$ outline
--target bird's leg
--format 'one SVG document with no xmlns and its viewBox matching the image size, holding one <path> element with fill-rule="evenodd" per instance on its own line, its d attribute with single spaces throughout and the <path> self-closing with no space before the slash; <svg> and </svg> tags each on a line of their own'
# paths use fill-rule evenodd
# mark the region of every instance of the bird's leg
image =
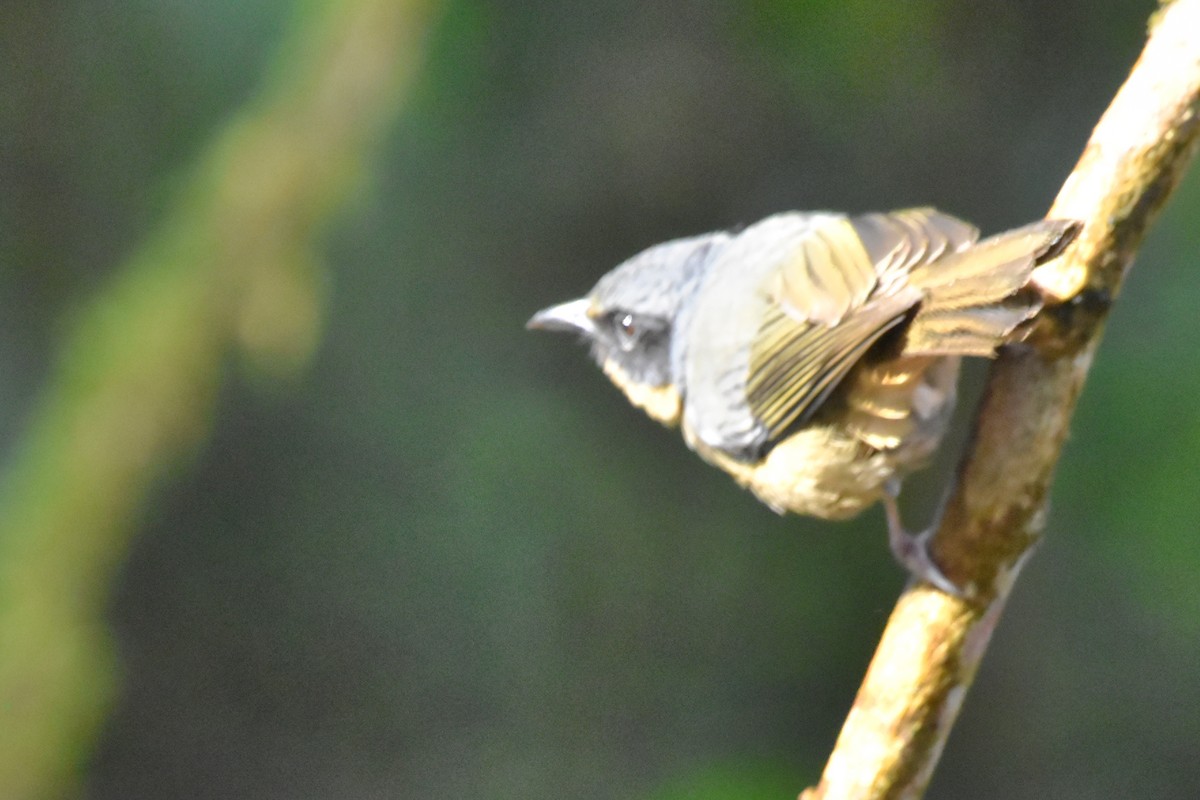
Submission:
<svg viewBox="0 0 1200 800">
<path fill-rule="evenodd" d="M 934 526 L 918 534 L 911 534 L 905 529 L 901 520 L 897 499 L 900 489 L 900 480 L 893 478 L 884 485 L 884 494 L 882 499 L 887 519 L 890 548 L 896 560 L 916 578 L 927 582 L 950 595 L 958 597 L 964 596 L 963 591 L 947 578 L 933 561 L 929 551 L 929 540 L 936 527 Z"/>
</svg>

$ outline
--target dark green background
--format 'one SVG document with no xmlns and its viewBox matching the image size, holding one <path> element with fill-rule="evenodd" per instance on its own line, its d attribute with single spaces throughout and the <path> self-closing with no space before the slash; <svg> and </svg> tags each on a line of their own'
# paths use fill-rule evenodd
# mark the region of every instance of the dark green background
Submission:
<svg viewBox="0 0 1200 800">
<path fill-rule="evenodd" d="M 775 516 L 624 402 L 572 343 L 521 329 L 536 308 L 583 293 L 609 267 L 653 241 L 746 223 L 783 208 L 870 210 L 933 203 L 993 231 L 1041 217 L 1140 48 L 1152 2 L 754 1 L 448 3 L 413 96 L 329 242 L 326 331 L 310 369 L 294 380 L 273 383 L 231 364 L 209 444 L 153 501 L 108 608 L 123 667 L 123 689 L 87 774 L 90 798 L 790 798 L 817 776 L 904 577 L 890 559 L 878 510 L 849 525 Z M 1149 238 L 1111 322 L 1060 468 L 1046 540 L 1018 588 L 929 792 L 931 798 L 1200 797 L 1200 484 L 1200 369 L 1195 322 L 1200 300 L 1200 178 L 1193 173 Z M 188 163 L 255 89 L 291 10 L 286 2 L 9 3 L 0 13 L 0 440 L 8 453 L 31 412 L 65 323 L 151 228 Z M 905 498 L 911 523 L 929 516 L 953 454 Z"/>
</svg>

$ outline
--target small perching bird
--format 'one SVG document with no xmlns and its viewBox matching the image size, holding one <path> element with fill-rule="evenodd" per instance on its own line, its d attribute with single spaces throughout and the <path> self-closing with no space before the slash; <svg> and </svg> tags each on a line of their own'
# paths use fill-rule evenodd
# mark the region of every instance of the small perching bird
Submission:
<svg viewBox="0 0 1200 800">
<path fill-rule="evenodd" d="M 923 465 L 940 443 L 953 411 L 961 356 L 993 356 L 999 346 L 1021 339 L 1043 298 L 1030 284 L 1031 270 L 1060 254 L 1080 230 L 1077 222 L 1044 220 L 979 241 L 976 227 L 930 208 L 851 216 L 827 212 L 775 214 L 737 233 L 716 232 L 656 245 L 630 258 L 600 279 L 588 296 L 539 311 L 527 326 L 582 334 L 600 366 L 631 402 L 662 423 L 681 426 L 686 443 L 704 459 L 726 471 L 778 513 L 789 511 L 830 519 L 848 519 L 880 499 L 886 504 L 891 551 L 913 574 L 951 592 L 956 591 L 929 558 L 923 537 L 911 536 L 901 527 L 894 499 L 903 475 Z"/>
</svg>

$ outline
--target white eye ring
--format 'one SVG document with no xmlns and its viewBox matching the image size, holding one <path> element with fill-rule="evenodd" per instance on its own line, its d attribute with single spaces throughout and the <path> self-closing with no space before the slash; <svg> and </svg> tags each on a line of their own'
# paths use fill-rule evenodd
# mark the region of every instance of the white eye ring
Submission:
<svg viewBox="0 0 1200 800">
<path fill-rule="evenodd" d="M 627 351 L 631 350 L 636 344 L 640 336 L 641 331 L 632 314 L 626 314 L 617 321 L 616 327 L 618 342 L 622 350 Z"/>
</svg>

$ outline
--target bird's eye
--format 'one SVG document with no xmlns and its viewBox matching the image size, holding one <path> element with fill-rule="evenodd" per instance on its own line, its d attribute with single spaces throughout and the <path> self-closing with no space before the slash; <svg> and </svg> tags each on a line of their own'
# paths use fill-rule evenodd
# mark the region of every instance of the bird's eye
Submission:
<svg viewBox="0 0 1200 800">
<path fill-rule="evenodd" d="M 624 314 L 615 318 L 618 343 L 622 349 L 627 351 L 632 349 L 636 344 L 640 334 L 640 330 L 636 320 L 632 314 Z"/>
</svg>

